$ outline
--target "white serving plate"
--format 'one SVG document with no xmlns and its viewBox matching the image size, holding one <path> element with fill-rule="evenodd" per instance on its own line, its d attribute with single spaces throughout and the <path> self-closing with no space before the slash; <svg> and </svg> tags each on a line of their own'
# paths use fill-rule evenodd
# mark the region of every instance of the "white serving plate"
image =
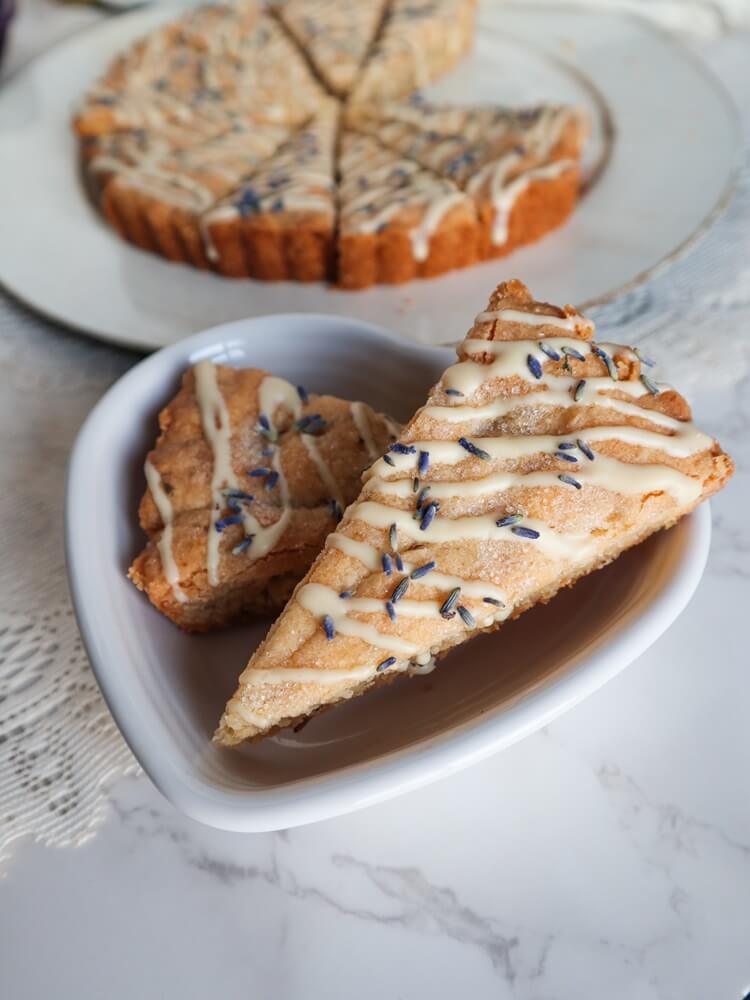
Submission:
<svg viewBox="0 0 750 1000">
<path fill-rule="evenodd" d="M 233 281 L 162 260 L 123 243 L 88 202 L 80 182 L 70 117 L 83 92 L 122 47 L 176 11 L 168 5 L 115 18 L 68 40 L 28 66 L 0 91 L 0 219 L 0 282 L 17 297 L 51 318 L 104 339 L 147 348 L 162 347 L 188 334 L 228 320 L 282 311 L 336 313 L 386 325 L 407 337 L 427 343 L 446 343 L 464 328 L 463 301 L 479 301 L 499 280 L 520 275 L 538 298 L 589 306 L 649 277 L 704 232 L 728 200 L 742 148 L 736 114 L 720 84 L 687 49 L 646 22 L 621 13 L 487 2 L 481 5 L 475 51 L 427 93 L 456 102 L 474 100 L 526 104 L 547 99 L 582 104 L 590 109 L 594 130 L 588 154 L 588 173 L 604 168 L 566 227 L 508 258 L 431 280 L 352 293 L 309 284 Z"/>
<path fill-rule="evenodd" d="M 321 316 L 277 315 L 231 323 L 192 337 L 147 358 L 116 383 L 93 410 L 80 433 L 71 458 L 66 501 L 66 541 L 69 578 L 81 632 L 101 689 L 127 742 L 154 783 L 183 812 L 212 826 L 237 831 L 280 829 L 336 815 L 403 793 L 486 757 L 539 728 L 605 683 L 653 643 L 683 609 L 701 578 L 709 546 L 710 518 L 707 504 L 672 530 L 654 537 L 551 602 L 452 652 L 429 677 L 407 678 L 315 718 L 299 733 L 288 732 L 236 751 L 219 750 L 209 740 L 244 663 L 264 635 L 267 623 L 204 636 L 188 636 L 158 614 L 125 578 L 127 567 L 143 543 L 137 523 L 137 505 L 145 485 L 141 464 L 156 435 L 158 410 L 175 391 L 184 368 L 205 356 L 229 364 L 263 367 L 314 390 L 362 400 L 406 420 L 453 356 L 446 348 L 422 348 L 355 320 Z"/>
</svg>

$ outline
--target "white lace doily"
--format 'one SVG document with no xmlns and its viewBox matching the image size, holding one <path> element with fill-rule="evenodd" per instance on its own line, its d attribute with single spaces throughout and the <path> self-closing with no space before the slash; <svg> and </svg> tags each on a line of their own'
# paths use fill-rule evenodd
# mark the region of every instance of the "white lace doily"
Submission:
<svg viewBox="0 0 750 1000">
<path fill-rule="evenodd" d="M 135 762 L 118 732 L 101 697 L 81 645 L 65 580 L 62 525 L 67 456 L 81 421 L 108 385 L 131 365 L 137 357 L 60 332 L 3 298 L 0 302 L 0 584 L 0 866 L 14 840 L 28 836 L 52 845 L 80 844 L 89 837 L 105 813 L 104 791 L 111 780 L 137 768 Z"/>
<path fill-rule="evenodd" d="M 78 428 L 95 402 L 111 383 L 137 360 L 137 355 L 77 337 L 35 317 L 0 294 L 0 708 L 0 872 L 13 843 L 25 837 L 58 846 L 84 843 L 106 814 L 106 789 L 113 780 L 138 769 L 100 696 L 79 639 L 65 580 L 62 522 L 67 458 Z M 696 370 L 718 385 L 738 382 L 750 374 L 750 339 L 736 337 L 737 327 L 750 319 L 750 171 L 746 165 L 738 194 L 725 217 L 693 253 L 661 277 L 592 315 L 613 341 L 642 343 L 655 336 L 654 354 L 669 361 L 669 377 L 689 394 Z"/>
</svg>

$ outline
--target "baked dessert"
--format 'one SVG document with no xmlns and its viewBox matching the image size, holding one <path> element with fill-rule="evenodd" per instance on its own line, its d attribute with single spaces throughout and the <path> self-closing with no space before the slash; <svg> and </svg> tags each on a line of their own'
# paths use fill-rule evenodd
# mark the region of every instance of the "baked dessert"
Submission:
<svg viewBox="0 0 750 1000">
<path fill-rule="evenodd" d="M 588 118 L 579 108 L 550 105 L 516 109 L 496 106 L 466 107 L 437 104 L 414 98 L 406 102 L 352 107 L 348 113 L 349 126 L 377 138 L 381 143 L 456 184 L 474 198 L 480 222 L 479 258 L 502 256 L 518 246 L 531 242 L 561 224 L 574 209 L 580 185 L 579 161 L 588 129 Z"/>
<path fill-rule="evenodd" d="M 450 70 L 470 47 L 473 40 L 476 0 L 392 0 L 372 52 L 350 95 L 353 103 L 375 103 L 404 97 Z"/>
<path fill-rule="evenodd" d="M 273 9 L 304 52 L 306 52 L 318 75 L 330 91 L 338 97 L 345 98 L 352 87 L 388 8 L 388 0 L 360 0 L 347 6 L 338 0 L 274 0 Z"/>
<path fill-rule="evenodd" d="M 209 260 L 222 274 L 232 277 L 250 277 L 269 280 L 321 281 L 333 274 L 336 210 L 335 200 L 334 158 L 339 108 L 337 101 L 328 100 L 307 126 L 297 132 L 251 176 L 251 180 L 202 216 L 201 227 Z"/>
<path fill-rule="evenodd" d="M 654 532 L 671 525 L 728 481 L 734 464 L 714 440 L 691 424 L 689 404 L 674 388 L 652 381 L 646 359 L 635 349 L 593 341 L 594 325 L 571 307 L 559 308 L 534 300 L 525 285 L 514 281 L 499 285 L 458 349 L 458 363 L 448 368 L 390 450 L 368 470 L 362 490 L 240 677 L 238 690 L 227 705 L 215 739 L 226 746 L 261 737 L 408 672 L 427 669 L 453 647 L 497 626 L 607 563 Z"/>
<path fill-rule="evenodd" d="M 365 0 L 347 8 L 335 0 L 275 0 L 265 9 L 253 0 L 196 9 L 153 31 L 118 58 L 86 96 L 74 120 L 86 187 L 114 230 L 139 248 L 229 277 L 267 280 L 330 281 L 350 289 L 433 276 L 505 253 L 550 231 L 572 212 L 580 187 L 579 159 L 586 131 L 584 117 L 577 109 L 553 106 L 519 110 L 430 104 L 412 92 L 452 67 L 472 42 L 476 0 Z"/>
<path fill-rule="evenodd" d="M 179 392 L 159 415 L 161 433 L 144 466 L 148 488 L 139 506 L 140 523 L 149 541 L 130 569 L 129 577 L 148 597 L 156 608 L 185 630 L 199 632 L 281 608 L 322 547 L 325 539 L 359 491 L 361 471 L 382 453 L 398 432 L 398 426 L 364 404 L 311 393 L 258 369 L 236 369 L 202 361 L 184 375 Z"/>
<path fill-rule="evenodd" d="M 281 125 L 247 121 L 235 123 L 231 129 L 196 146 L 168 149 L 156 139 L 146 142 L 141 154 L 137 154 L 138 140 L 123 146 L 121 134 L 104 140 L 104 151 L 93 156 L 88 163 L 91 190 L 97 192 L 100 206 L 111 225 L 126 239 L 143 249 L 159 253 L 170 260 L 184 262 L 203 268 L 211 266 L 201 218 L 214 202 L 236 187 L 277 149 L 290 136 L 290 129 Z"/>
<path fill-rule="evenodd" d="M 341 140 L 340 169 L 342 178 L 339 193 L 340 214 L 339 227 L 338 280 L 344 288 L 361 288 L 376 283 L 398 283 L 417 277 L 431 276 L 477 261 L 478 221 L 473 201 L 453 183 L 386 148 L 372 137 L 345 131 Z"/>
<path fill-rule="evenodd" d="M 201 7 L 139 39 L 124 55 L 120 56 L 86 95 L 74 119 L 74 128 L 82 137 L 138 128 L 157 128 L 178 122 L 204 138 L 223 132 L 232 125 L 235 114 L 258 121 L 300 125 L 318 108 L 323 92 L 303 56 L 274 17 L 261 12 L 255 0 L 241 0 L 237 3 Z"/>
</svg>

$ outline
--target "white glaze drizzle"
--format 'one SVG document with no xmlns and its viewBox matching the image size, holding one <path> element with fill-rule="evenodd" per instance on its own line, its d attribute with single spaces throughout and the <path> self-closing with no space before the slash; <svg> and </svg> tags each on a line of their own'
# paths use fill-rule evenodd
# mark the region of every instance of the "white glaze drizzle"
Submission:
<svg viewBox="0 0 750 1000">
<path fill-rule="evenodd" d="M 173 534 L 173 510 L 170 498 L 164 488 L 160 473 L 150 461 L 146 460 L 144 468 L 147 484 L 162 522 L 163 527 L 157 545 L 160 556 L 165 577 L 171 588 L 174 597 L 180 603 L 187 602 L 187 597 L 180 587 L 180 575 L 174 555 L 172 546 Z"/>
<path fill-rule="evenodd" d="M 509 235 L 509 226 L 513 207 L 520 196 L 532 182 L 552 180 L 576 167 L 576 161 L 566 159 L 554 161 L 552 163 L 530 169 L 521 174 L 505 186 L 493 191 L 492 199 L 495 213 L 492 225 L 491 236 L 493 245 L 499 246 L 507 242 Z"/>
<path fill-rule="evenodd" d="M 402 213 L 417 214 L 419 220 L 407 227 L 414 260 L 422 262 L 428 258 L 431 239 L 448 213 L 455 207 L 464 204 L 472 208 L 470 199 L 451 182 L 421 168 L 411 159 L 401 159 L 369 136 L 345 133 L 342 147 L 342 169 L 345 178 L 340 189 L 342 232 L 368 234 L 377 232 L 391 220 Z"/>
<path fill-rule="evenodd" d="M 364 404 L 358 401 L 354 401 L 350 405 L 351 416 L 359 435 L 363 441 L 369 457 L 373 460 L 379 458 L 379 451 L 376 446 L 370 427 L 367 413 L 367 409 Z"/>
<path fill-rule="evenodd" d="M 532 326 L 554 326 L 573 331 L 578 328 L 585 329 L 593 329 L 593 323 L 581 316 L 568 316 L 562 317 L 555 315 L 528 312 L 520 310 L 504 309 L 492 311 L 485 311 L 478 314 L 475 319 L 476 324 L 498 321 L 519 323 Z M 507 344 L 507 341 L 481 341 L 485 344 L 490 344 L 494 347 L 501 344 Z M 463 347 L 467 346 L 465 341 Z"/>
<path fill-rule="evenodd" d="M 207 359 L 194 366 L 196 393 L 204 434 L 211 447 L 213 456 L 212 493 L 212 509 L 207 551 L 207 567 L 209 582 L 213 587 L 217 585 L 220 551 L 220 534 L 214 526 L 226 504 L 223 490 L 239 488 L 231 463 L 231 430 L 229 412 L 219 387 L 215 365 Z M 243 503 L 240 510 L 245 536 L 254 536 L 245 558 L 255 560 L 263 557 L 274 548 L 287 526 L 291 516 L 291 505 L 288 485 L 282 464 L 280 447 L 275 447 L 269 465 L 277 474 L 281 508 L 280 517 L 270 525 L 263 526 Z M 286 410 L 296 421 L 302 412 L 302 404 L 296 387 L 286 380 L 273 376 L 265 376 L 258 389 L 259 411 L 268 420 L 270 429 L 275 432 L 274 417 L 279 407 Z M 328 492 L 343 510 L 344 504 L 339 485 L 321 454 L 313 435 L 301 433 L 304 446 Z"/>
<path fill-rule="evenodd" d="M 213 466 L 211 485 L 211 513 L 207 543 L 207 571 L 209 584 L 214 587 L 218 582 L 219 550 L 220 533 L 216 531 L 215 525 L 225 505 L 222 490 L 226 488 L 237 488 L 237 481 L 231 464 L 231 432 L 229 412 L 219 387 L 215 365 L 209 359 L 198 363 L 194 368 L 196 394 L 204 435 L 212 450 Z"/>
</svg>

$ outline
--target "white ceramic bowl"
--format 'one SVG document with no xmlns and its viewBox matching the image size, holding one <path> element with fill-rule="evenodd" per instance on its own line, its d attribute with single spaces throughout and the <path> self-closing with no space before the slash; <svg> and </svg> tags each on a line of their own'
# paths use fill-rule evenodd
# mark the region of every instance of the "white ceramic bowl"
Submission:
<svg viewBox="0 0 750 1000">
<path fill-rule="evenodd" d="M 143 543 L 135 509 L 145 486 L 141 463 L 156 434 L 156 413 L 173 393 L 185 368 L 204 356 L 229 364 L 263 367 L 315 390 L 363 400 L 406 420 L 453 354 L 445 348 L 422 348 L 358 321 L 315 315 L 276 315 L 231 323 L 192 337 L 147 358 L 122 378 L 95 407 L 80 433 L 71 458 L 66 505 L 66 540 L 69 576 L 80 629 L 99 684 L 124 737 L 154 784 L 182 811 L 212 826 L 240 831 L 279 829 L 339 814 L 402 793 L 479 760 L 539 728 L 603 684 L 645 650 L 668 627 L 689 600 L 703 572 L 710 539 L 710 516 L 706 505 L 674 529 L 653 538 L 550 603 L 455 651 L 429 676 L 403 680 L 318 717 L 299 733 L 285 733 L 238 751 L 219 750 L 209 739 L 240 671 L 264 633 L 266 624 L 237 628 L 214 635 L 188 636 L 158 614 L 126 579 L 126 568 Z"/>
</svg>

